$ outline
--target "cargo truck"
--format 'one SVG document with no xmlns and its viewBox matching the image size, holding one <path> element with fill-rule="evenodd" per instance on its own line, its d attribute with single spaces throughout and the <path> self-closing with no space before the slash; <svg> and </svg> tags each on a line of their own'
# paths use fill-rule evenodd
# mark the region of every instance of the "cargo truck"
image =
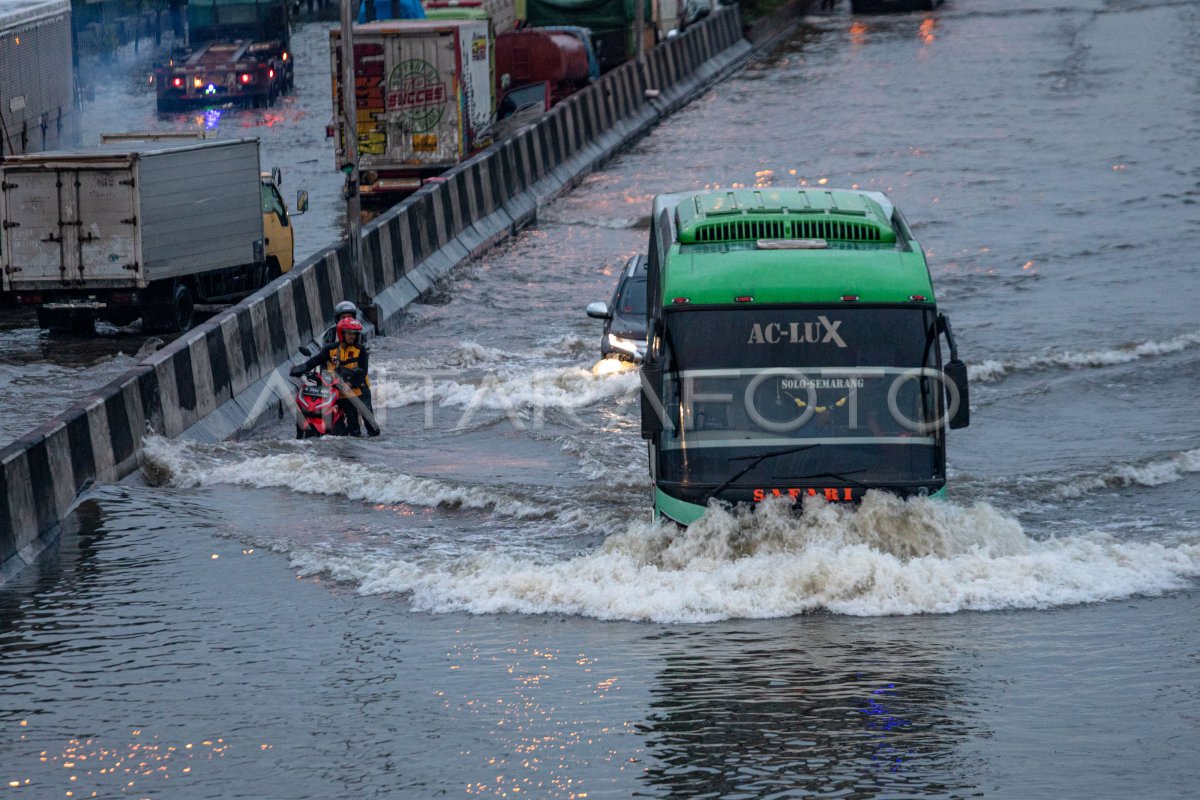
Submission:
<svg viewBox="0 0 1200 800">
<path fill-rule="evenodd" d="M 488 18 L 457 20 L 394 20 L 354 26 L 354 46 L 357 144 L 363 197 L 367 199 L 415 190 L 424 178 L 435 176 L 468 157 L 484 144 L 484 133 L 494 119 L 495 101 L 492 84 L 493 36 Z M 347 166 L 344 147 L 345 125 L 341 113 L 341 31 L 330 30 L 337 165 L 340 170 Z"/>
<path fill-rule="evenodd" d="M 80 122 L 76 101 L 72 40 L 72 16 L 70 0 L 1 0 L 0 5 L 0 161 L 10 155 L 55 148 L 75 146 L 79 140 Z"/>
<path fill-rule="evenodd" d="M 6 301 L 36 309 L 40 327 L 86 333 L 98 318 L 122 327 L 141 317 L 143 330 L 179 331 L 191 328 L 197 304 L 231 303 L 261 288 L 293 265 L 293 243 L 290 214 L 279 192 L 280 172 L 264 176 L 260 171 L 258 139 L 175 141 L 120 141 L 93 148 L 12 157 L 0 165 L 0 256 L 3 265 L 2 288 Z M 306 192 L 296 197 L 299 214 L 308 206 Z"/>
<path fill-rule="evenodd" d="M 392 20 L 354 26 L 356 129 L 361 192 L 364 200 L 388 203 L 420 187 L 423 181 L 453 167 L 487 145 L 518 121 L 542 114 L 550 105 L 586 83 L 590 76 L 587 50 L 578 37 L 563 31 L 512 30 L 496 35 L 485 9 L 466 7 L 454 10 L 430 9 L 425 20 Z M 347 169 L 341 102 L 341 31 L 330 31 L 334 119 L 327 132 L 336 139 L 335 152 L 338 169 Z"/>
<path fill-rule="evenodd" d="M 258 107 L 270 105 L 293 85 L 293 60 L 290 48 L 289 0 L 190 0 L 187 7 L 188 29 L 188 47 L 172 52 L 168 61 L 156 63 L 154 71 L 158 111 L 163 112 L 198 106 L 233 103 Z"/>
</svg>

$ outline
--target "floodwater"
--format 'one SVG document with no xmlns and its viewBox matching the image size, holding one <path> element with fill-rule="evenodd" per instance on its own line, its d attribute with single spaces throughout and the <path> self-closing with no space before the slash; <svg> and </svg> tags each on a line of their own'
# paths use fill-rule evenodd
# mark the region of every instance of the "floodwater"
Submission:
<svg viewBox="0 0 1200 800">
<path fill-rule="evenodd" d="M 375 341 L 371 365 L 385 433 L 377 439 L 297 442 L 284 422 L 237 444 L 152 443 L 147 485 L 98 486 L 72 518 L 56 553 L 0 589 L 0 790 L 31 797 L 508 797 L 1191 798 L 1200 775 L 1200 435 L 1193 392 L 1200 378 L 1199 276 L 1187 245 L 1199 227 L 1200 7 L 1190 3 L 980 1 L 952 3 L 931 14 L 852 18 L 842 4 L 672 118 L 542 213 L 538 224 L 452 276 L 431 302 L 413 308 L 400 335 Z M 851 186 L 888 191 L 927 250 L 942 310 L 950 316 L 973 379 L 972 427 L 950 434 L 951 499 L 943 503 L 870 496 L 858 510 L 815 505 L 800 519 L 770 505 L 751 517 L 716 510 L 685 532 L 653 525 L 633 373 L 594 370 L 600 328 L 582 306 L 608 296 L 623 261 L 644 247 L 650 198 L 664 190 L 751 186 Z"/>
</svg>

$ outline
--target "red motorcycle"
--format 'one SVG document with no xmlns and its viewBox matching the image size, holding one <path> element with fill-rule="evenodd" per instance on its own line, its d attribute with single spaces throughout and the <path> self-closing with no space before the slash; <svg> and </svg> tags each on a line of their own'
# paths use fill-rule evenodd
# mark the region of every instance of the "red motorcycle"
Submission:
<svg viewBox="0 0 1200 800">
<path fill-rule="evenodd" d="M 345 414 L 338 405 L 339 393 L 332 378 L 323 370 L 318 368 L 302 375 L 296 397 L 296 439 L 303 439 L 326 435 L 347 435 Z"/>
</svg>

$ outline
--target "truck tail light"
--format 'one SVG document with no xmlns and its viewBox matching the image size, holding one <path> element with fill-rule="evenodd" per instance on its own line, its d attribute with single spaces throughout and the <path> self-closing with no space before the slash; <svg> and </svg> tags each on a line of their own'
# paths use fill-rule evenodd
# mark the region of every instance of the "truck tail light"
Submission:
<svg viewBox="0 0 1200 800">
<path fill-rule="evenodd" d="M 239 79 L 242 84 L 249 84 L 252 79 L 252 75 L 246 73 L 241 74 Z"/>
<path fill-rule="evenodd" d="M 184 83 L 183 78 L 178 76 L 173 78 L 172 85 L 176 88 L 182 88 Z"/>
<path fill-rule="evenodd" d="M 19 295 L 18 300 L 21 304 L 34 306 L 42 304 L 42 298 L 41 294 L 32 294 L 28 295 Z"/>
<path fill-rule="evenodd" d="M 272 68 L 268 70 L 268 77 L 272 79 L 275 77 L 275 70 Z"/>
<path fill-rule="evenodd" d="M 114 293 L 109 296 L 109 302 L 115 305 L 134 305 L 137 301 L 136 295 L 131 293 Z"/>
</svg>

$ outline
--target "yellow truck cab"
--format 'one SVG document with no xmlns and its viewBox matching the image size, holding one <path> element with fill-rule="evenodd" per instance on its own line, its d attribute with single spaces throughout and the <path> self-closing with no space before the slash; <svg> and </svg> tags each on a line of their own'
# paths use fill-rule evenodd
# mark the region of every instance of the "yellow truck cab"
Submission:
<svg viewBox="0 0 1200 800">
<path fill-rule="evenodd" d="M 277 166 L 269 173 L 260 173 L 260 179 L 263 222 L 264 248 L 272 279 L 290 271 L 294 264 L 294 235 L 290 220 L 290 214 L 279 188 L 282 176 Z M 308 208 L 308 192 L 301 190 L 297 195 L 296 215 L 303 214 Z"/>
</svg>

